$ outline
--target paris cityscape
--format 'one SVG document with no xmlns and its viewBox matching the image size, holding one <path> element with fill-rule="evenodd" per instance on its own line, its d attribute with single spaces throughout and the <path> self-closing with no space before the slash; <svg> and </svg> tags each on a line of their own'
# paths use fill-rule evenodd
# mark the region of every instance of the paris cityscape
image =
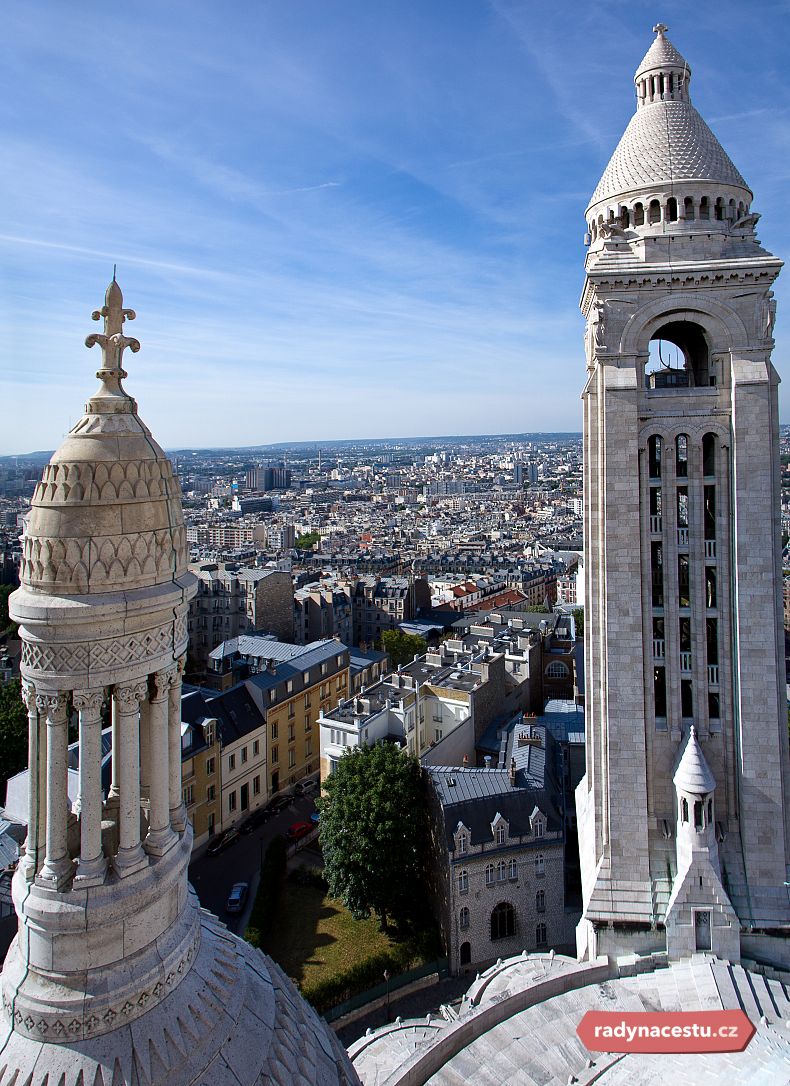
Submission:
<svg viewBox="0 0 790 1086">
<path fill-rule="evenodd" d="M 18 360 L 5 369 L 0 452 L 0 1086 L 343 1086 L 787 1083 L 790 1040 L 790 441 L 780 389 L 786 298 L 775 218 L 780 180 L 743 135 L 742 121 L 770 124 L 749 96 L 765 75 L 750 59 L 736 103 L 721 100 L 740 51 L 708 48 L 713 7 L 693 35 L 594 5 L 566 34 L 586 99 L 625 100 L 621 127 L 581 106 L 560 75 L 564 41 L 555 14 L 535 19 L 521 0 L 491 0 L 462 13 L 445 58 L 428 32 L 446 27 L 445 1 L 395 20 L 343 0 L 349 34 L 400 86 L 403 130 L 387 149 L 368 132 L 346 42 L 326 18 L 321 47 L 307 32 L 306 12 L 239 8 L 246 72 L 212 46 L 238 40 L 203 3 L 167 70 L 171 40 L 118 16 L 131 40 L 149 44 L 137 85 L 120 76 L 106 25 L 96 28 L 99 63 L 74 89 L 72 125 L 92 100 L 91 81 L 116 86 L 132 165 L 111 199 L 120 225 L 134 200 L 158 209 L 103 280 L 86 281 L 107 253 L 66 232 L 57 240 L 19 233 L 37 187 L 18 183 L 4 244 L 18 263 L 18 317 L 31 315 L 46 292 L 58 319 L 33 346 L 7 321 Z M 440 86 L 465 48 L 478 85 L 509 89 L 494 73 L 517 53 L 574 138 L 564 144 L 535 112 L 534 183 L 550 191 L 541 156 L 566 156 L 558 198 L 585 227 L 574 257 L 582 320 L 564 316 L 566 259 L 533 250 L 542 271 L 505 271 L 518 247 L 546 241 L 558 222 L 516 229 L 501 195 L 425 182 L 405 152 L 432 66 L 444 124 L 455 114 Z M 468 125 L 442 170 L 521 174 L 521 150 L 490 145 L 468 101 Z M 261 188 L 232 142 L 249 106 L 227 88 L 259 96 L 273 172 Z M 45 154 L 79 221 L 95 194 L 42 115 Z M 167 113 L 204 95 L 197 72 L 222 74 L 205 115 L 167 130 Z M 606 74 L 581 46 L 594 17 L 623 32 L 598 43 Z M 54 55 L 21 15 L 10 22 L 30 58 Z M 424 219 L 425 261 L 393 243 Z M 35 102 L 53 101 L 73 77 L 57 64 Z M 493 237 L 458 219 L 454 201 L 496 224 Z M 83 12 L 71 25 L 52 9 L 67 50 L 85 29 Z M 264 235 L 272 247 L 259 275 L 243 263 Z M 586 153 L 594 158 L 588 186 L 571 164 Z M 146 249 L 158 223 L 171 249 Z M 58 292 L 55 267 L 80 264 Z M 490 108 L 492 139 L 510 124 Z M 438 121 L 419 154 L 443 142 Z M 289 155 L 304 173 L 276 175 Z M 517 314 L 516 281 L 530 303 Z M 151 128 L 128 122 L 134 105 Z M 35 386 L 38 411 L 22 415 Z"/>
</svg>

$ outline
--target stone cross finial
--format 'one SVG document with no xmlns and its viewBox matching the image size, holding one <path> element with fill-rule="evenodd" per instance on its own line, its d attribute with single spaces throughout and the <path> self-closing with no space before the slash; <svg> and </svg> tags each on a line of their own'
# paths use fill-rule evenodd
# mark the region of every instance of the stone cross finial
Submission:
<svg viewBox="0 0 790 1086">
<path fill-rule="evenodd" d="M 97 373 L 97 377 L 103 381 L 103 388 L 98 395 L 127 398 L 118 382 L 127 375 L 122 366 L 123 351 L 128 347 L 134 354 L 141 348 L 138 339 L 125 336 L 122 329 L 125 320 L 134 320 L 136 316 L 134 310 L 123 307 L 123 296 L 114 274 L 105 294 L 105 305 L 99 310 L 92 311 L 92 320 L 97 321 L 104 317 L 104 333 L 93 333 L 86 337 L 85 344 L 89 349 L 97 344 L 102 348 L 102 367 Z"/>
<path fill-rule="evenodd" d="M 668 26 L 662 23 L 657 23 L 653 28 L 653 32 L 662 37 L 668 30 Z"/>
</svg>

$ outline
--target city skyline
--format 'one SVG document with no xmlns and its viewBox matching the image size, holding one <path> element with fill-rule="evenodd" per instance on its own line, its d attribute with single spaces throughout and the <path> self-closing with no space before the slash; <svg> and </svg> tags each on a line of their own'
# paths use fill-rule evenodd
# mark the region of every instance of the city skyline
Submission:
<svg viewBox="0 0 790 1086">
<path fill-rule="evenodd" d="M 378 428 L 412 439 L 432 432 L 579 432 L 583 321 L 577 311 L 585 206 L 634 108 L 626 91 L 659 17 L 692 65 L 692 98 L 754 190 L 763 244 L 780 255 L 790 249 L 784 206 L 790 89 L 783 67 L 787 5 L 771 2 L 754 7 L 745 51 L 739 5 L 702 3 L 691 21 L 681 4 L 571 4 L 539 18 L 522 2 L 408 4 L 375 10 L 347 0 L 328 16 L 317 2 L 282 8 L 239 4 L 232 23 L 207 5 L 137 6 L 133 15 L 88 5 L 67 13 L 53 4 L 6 15 L 4 129 L 9 168 L 5 171 L 0 375 L 5 392 L 0 455 L 54 447 L 76 419 L 71 387 L 95 366 L 81 344 L 92 328 L 84 298 L 98 302 L 113 264 L 139 319 L 130 330 L 144 342 L 129 368 L 142 416 L 169 449 L 238 447 L 285 442 L 363 440 Z M 776 357 L 786 348 L 786 289 L 779 278 Z M 8 409 L 35 396 L 35 413 Z M 603 126 L 586 115 L 593 98 Z"/>
</svg>

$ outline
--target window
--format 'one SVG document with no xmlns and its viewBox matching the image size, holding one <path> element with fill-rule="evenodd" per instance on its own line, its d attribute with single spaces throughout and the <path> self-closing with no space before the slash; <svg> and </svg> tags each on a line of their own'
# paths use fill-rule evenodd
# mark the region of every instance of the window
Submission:
<svg viewBox="0 0 790 1086">
<path fill-rule="evenodd" d="M 312 721 L 308 716 L 305 720 L 304 729 L 305 733 L 310 733 L 312 726 Z"/>
<path fill-rule="evenodd" d="M 277 740 L 278 736 L 278 721 L 273 721 L 271 725 L 271 740 Z"/>
<path fill-rule="evenodd" d="M 536 926 L 536 945 L 539 947 L 543 947 L 547 945 L 547 931 L 545 923 L 541 923 Z"/>
<path fill-rule="evenodd" d="M 187 807 L 194 805 L 194 786 L 190 784 L 184 788 L 182 793 L 184 802 Z"/>
<path fill-rule="evenodd" d="M 655 435 L 649 438 L 648 445 L 648 453 L 649 477 L 657 479 L 661 477 L 662 440 L 659 436 Z"/>
<path fill-rule="evenodd" d="M 514 936 L 515 932 L 515 913 L 512 906 L 509 903 L 501 902 L 492 911 L 490 924 L 491 940 L 494 941 Z"/>
<path fill-rule="evenodd" d="M 206 775 L 209 776 L 213 775 L 215 772 L 215 759 L 213 756 L 206 759 Z"/>
<path fill-rule="evenodd" d="M 241 764 L 245 764 L 248 759 L 248 750 L 247 746 L 243 746 L 241 750 Z"/>
<path fill-rule="evenodd" d="M 309 758 L 312 754 L 312 739 L 311 737 L 306 740 L 305 747 L 305 755 Z"/>
<path fill-rule="evenodd" d="M 205 738 L 206 744 L 210 746 L 214 744 L 215 740 L 215 721 L 209 721 L 205 727 Z"/>
<path fill-rule="evenodd" d="M 539 912 L 545 912 L 545 890 L 538 890 L 536 893 L 536 910 Z"/>
<path fill-rule="evenodd" d="M 293 723 L 289 723 L 288 728 L 288 741 L 293 742 L 295 738 L 295 726 Z"/>
<path fill-rule="evenodd" d="M 468 929 L 470 924 L 470 913 L 468 907 L 465 906 L 461 908 L 459 916 L 459 925 L 462 930 Z"/>
<path fill-rule="evenodd" d="M 515 859 L 511 859 L 509 862 L 509 879 L 513 881 L 517 880 L 518 876 L 518 867 L 517 863 Z"/>
<path fill-rule="evenodd" d="M 260 744 L 258 739 L 253 742 L 252 752 L 254 757 L 258 756 L 260 752 Z"/>
<path fill-rule="evenodd" d="M 228 795 L 228 812 L 235 812 L 237 807 L 237 796 L 235 791 L 231 791 Z"/>
<path fill-rule="evenodd" d="M 460 894 L 464 894 L 468 892 L 469 886 L 468 871 L 465 869 L 461 869 L 458 873 L 457 879 L 458 883 L 458 891 Z"/>
<path fill-rule="evenodd" d="M 693 704 L 693 689 L 691 680 L 681 680 L 681 714 L 683 718 L 693 718 L 694 713 Z"/>
<path fill-rule="evenodd" d="M 487 886 L 493 885 L 494 881 L 495 870 L 493 864 L 488 864 L 485 869 L 485 881 Z"/>
<path fill-rule="evenodd" d="M 286 684 L 286 689 L 288 693 L 292 693 L 293 691 L 293 680 L 289 679 Z"/>
<path fill-rule="evenodd" d="M 545 826 L 543 819 L 538 818 L 540 819 L 536 819 L 534 826 L 534 834 L 536 838 L 541 838 L 544 836 Z"/>
<path fill-rule="evenodd" d="M 228 758 L 228 767 L 229 771 L 233 771 L 235 768 L 235 754 L 230 754 Z"/>
<path fill-rule="evenodd" d="M 311 701 L 309 693 L 304 695 L 304 709 L 309 710 L 311 706 Z"/>
<path fill-rule="evenodd" d="M 458 849 L 459 853 L 466 853 L 468 850 L 468 837 L 466 833 L 461 833 L 458 838 Z"/>
<path fill-rule="evenodd" d="M 211 785 L 207 787 L 206 796 L 207 802 L 213 802 L 216 797 L 216 790 L 215 785 Z"/>
<path fill-rule="evenodd" d="M 288 759 L 288 764 L 289 768 L 293 768 L 296 764 L 296 750 L 289 750 Z"/>
<path fill-rule="evenodd" d="M 540 851 L 535 858 L 535 875 L 542 878 L 545 874 L 545 854 Z"/>
<path fill-rule="evenodd" d="M 261 790 L 261 780 L 259 775 L 256 775 L 253 779 L 253 795 L 259 795 Z"/>
<path fill-rule="evenodd" d="M 271 748 L 271 762 L 275 765 L 279 759 L 278 752 L 278 748 L 276 745 Z"/>
<path fill-rule="evenodd" d="M 505 881 L 506 875 L 506 865 L 504 861 L 497 862 L 496 873 L 497 881 Z"/>
<path fill-rule="evenodd" d="M 309 671 L 307 671 L 303 673 L 303 682 L 305 686 L 309 685 Z"/>
<path fill-rule="evenodd" d="M 505 845 L 506 834 L 505 827 L 500 823 L 496 828 L 496 845 Z"/>
<path fill-rule="evenodd" d="M 295 714 L 295 707 L 293 703 L 290 703 L 288 707 L 288 718 L 290 719 L 294 718 Z"/>
<path fill-rule="evenodd" d="M 442 739 L 443 733 L 441 729 L 435 729 L 435 742 L 439 742 Z"/>
<path fill-rule="evenodd" d="M 552 678 L 557 679 L 566 678 L 569 674 L 568 668 L 562 661 L 553 661 L 547 666 L 545 673 L 547 678 Z"/>
<path fill-rule="evenodd" d="M 676 476 L 681 477 L 688 477 L 688 438 L 686 434 L 677 435 L 676 442 Z"/>
</svg>

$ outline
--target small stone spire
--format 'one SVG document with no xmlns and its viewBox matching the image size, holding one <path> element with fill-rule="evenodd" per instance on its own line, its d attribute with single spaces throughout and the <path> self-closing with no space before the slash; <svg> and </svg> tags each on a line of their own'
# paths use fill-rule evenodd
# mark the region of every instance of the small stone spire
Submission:
<svg viewBox="0 0 790 1086">
<path fill-rule="evenodd" d="M 689 101 L 688 88 L 691 72 L 686 60 L 665 36 L 668 28 L 664 23 L 659 22 L 653 28 L 656 37 L 638 68 L 634 78 L 639 106 L 659 101 Z"/>
<path fill-rule="evenodd" d="M 92 318 L 95 322 L 104 317 L 104 333 L 91 333 L 84 342 L 89 349 L 98 343 L 102 350 L 102 367 L 95 375 L 102 381 L 102 386 L 88 403 L 86 410 L 101 413 L 108 412 L 122 412 L 124 408 L 119 401 L 133 406 L 136 402 L 122 389 L 121 380 L 128 375 L 122 364 L 123 351 L 128 347 L 135 354 L 140 348 L 139 340 L 122 334 L 125 320 L 133 320 L 137 317 L 134 310 L 123 307 L 123 296 L 113 270 L 113 278 L 105 293 L 105 305 L 99 310 L 93 311 Z M 127 407 L 126 410 L 134 411 L 136 407 Z"/>
</svg>

